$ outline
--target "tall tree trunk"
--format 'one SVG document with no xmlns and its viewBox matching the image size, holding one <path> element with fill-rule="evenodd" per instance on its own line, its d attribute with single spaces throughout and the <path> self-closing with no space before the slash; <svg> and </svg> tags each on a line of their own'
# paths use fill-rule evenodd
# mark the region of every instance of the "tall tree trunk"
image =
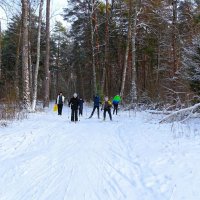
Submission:
<svg viewBox="0 0 200 200">
<path fill-rule="evenodd" d="M 131 38 L 131 22 L 132 24 L 131 17 L 131 7 L 129 7 L 128 25 L 127 39 L 126 46 L 125 57 L 124 62 L 124 66 L 123 70 L 122 79 L 121 86 L 120 95 L 122 98 L 123 100 L 124 95 L 124 91 L 126 79 L 128 64 L 128 58 L 130 46 Z"/>
<path fill-rule="evenodd" d="M 60 32 L 59 34 L 58 43 L 57 52 L 57 56 L 56 63 L 57 67 L 56 82 L 56 94 L 60 93 L 59 92 L 59 87 L 60 89 L 59 85 L 59 81 L 60 69 Z"/>
<path fill-rule="evenodd" d="M 28 52 L 28 56 L 29 70 L 29 80 L 30 94 L 30 98 L 32 101 L 33 89 L 33 71 L 32 60 L 31 53 L 31 49 L 30 36 L 29 39 L 29 43 Z M 30 32 L 29 33 L 30 35 Z"/>
<path fill-rule="evenodd" d="M 108 66 L 108 55 L 109 51 L 108 53 L 109 37 L 109 13 L 108 8 L 109 10 L 109 5 L 108 0 L 106 0 L 106 16 L 105 31 L 105 63 L 104 61 L 103 71 L 101 85 L 101 92 L 104 93 L 105 79 L 106 81 L 105 77 L 106 79 L 106 70 Z M 108 94 L 108 91 L 105 92 Z"/>
<path fill-rule="evenodd" d="M 50 50 L 50 0 L 47 0 L 46 11 L 46 50 L 45 67 L 45 73 L 44 88 L 45 92 L 44 90 L 44 104 L 43 106 L 45 107 L 49 107 L 49 74 L 50 76 L 49 70 L 49 66 Z"/>
<path fill-rule="evenodd" d="M 29 111 L 31 110 L 30 95 L 29 78 L 28 60 L 28 0 L 21 0 L 22 6 L 22 70 L 23 88 L 23 105 L 24 109 L 28 110 Z"/>
<path fill-rule="evenodd" d="M 2 49 L 1 45 L 2 39 L 1 26 L 1 19 L 0 22 L 0 79 L 1 81 L 2 71 Z"/>
<path fill-rule="evenodd" d="M 94 8 L 95 0 L 91 0 L 91 4 L 92 8 L 90 18 L 90 22 L 91 36 L 91 40 L 92 56 L 92 63 L 93 79 L 93 93 L 96 94 L 97 92 L 97 87 L 96 72 L 95 59 L 95 55 L 94 40 L 94 30 L 93 25 L 94 15 L 94 11 L 95 13 Z"/>
<path fill-rule="evenodd" d="M 83 98 L 85 96 L 84 87 L 83 78 L 82 74 L 83 76 L 83 71 L 81 65 L 79 64 L 80 77 L 81 89 L 80 87 L 81 90 L 81 94 Z"/>
<path fill-rule="evenodd" d="M 40 46 L 41 36 L 41 32 L 42 16 L 43 4 L 43 0 L 41 0 L 40 3 L 39 12 L 38 27 L 37 44 L 37 57 L 35 69 L 34 74 L 33 87 L 33 91 L 32 106 L 32 110 L 35 111 L 37 98 L 37 94 L 38 80 L 38 75 L 40 59 Z"/>
<path fill-rule="evenodd" d="M 54 70 L 52 73 L 52 80 L 51 78 L 53 87 L 52 90 L 52 94 L 54 97 L 57 96 L 57 70 Z"/>
<path fill-rule="evenodd" d="M 28 59 L 29 67 L 29 81 L 30 83 L 29 82 L 30 90 L 30 98 L 32 102 L 33 90 L 33 69 L 32 62 L 31 47 L 32 31 L 32 17 L 31 8 L 31 4 L 30 0 L 29 1 L 29 22 L 28 37 L 29 42 L 27 43 L 29 44 L 28 49 L 28 55 L 29 61 Z"/>
<path fill-rule="evenodd" d="M 19 93 L 19 69 L 20 53 L 20 46 L 21 42 L 22 28 L 21 23 L 20 26 L 18 36 L 18 40 L 16 52 L 16 56 L 15 67 L 15 81 L 14 85 L 15 84 L 16 94 L 16 98 L 18 101 L 20 97 L 19 95 L 20 91 Z"/>
<path fill-rule="evenodd" d="M 97 89 L 98 91 L 98 85 L 99 87 L 98 83 L 100 83 L 100 66 L 101 68 L 100 64 L 101 62 L 99 52 L 100 48 L 99 50 L 100 46 L 99 43 L 99 38 L 98 23 L 98 15 L 97 11 L 94 11 L 93 18 L 94 35 L 95 45 L 95 59 L 96 75 Z"/>
<path fill-rule="evenodd" d="M 177 22 L 177 0 L 173 0 L 172 4 L 173 6 L 173 19 L 172 23 L 173 27 L 172 28 L 172 43 L 173 59 L 173 77 L 175 77 L 176 72 L 178 68 L 178 64 L 177 51 L 178 50 L 177 47 L 177 29 L 176 31 L 177 26 L 176 28 Z"/>
<path fill-rule="evenodd" d="M 179 51 L 178 46 L 178 42 L 177 37 L 178 39 L 177 24 L 177 0 L 173 0 L 172 2 L 173 10 L 172 27 L 172 67 L 171 71 L 172 87 L 171 85 L 172 91 L 176 91 L 177 90 L 176 73 L 178 69 L 179 62 L 178 55 Z M 177 96 L 176 92 L 174 92 L 172 93 L 173 99 L 173 103 L 175 103 Z"/>
<path fill-rule="evenodd" d="M 137 77 L 136 72 L 136 39 L 137 23 L 137 16 L 138 4 L 138 0 L 135 0 L 134 11 L 133 15 L 132 32 L 132 71 L 131 88 L 131 103 L 136 103 L 137 101 L 137 88 L 136 81 Z M 133 0 L 130 0 L 130 6 L 132 7 L 131 1 Z"/>
<path fill-rule="evenodd" d="M 158 44 L 157 57 L 157 62 L 156 77 L 156 85 L 157 91 L 156 89 L 157 93 L 158 98 L 160 95 L 160 67 L 161 53 L 161 41 L 160 43 L 161 39 L 161 33 L 159 32 Z"/>
</svg>

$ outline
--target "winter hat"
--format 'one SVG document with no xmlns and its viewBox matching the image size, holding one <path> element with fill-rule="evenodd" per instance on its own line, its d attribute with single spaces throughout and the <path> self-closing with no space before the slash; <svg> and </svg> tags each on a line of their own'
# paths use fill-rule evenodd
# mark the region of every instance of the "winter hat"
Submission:
<svg viewBox="0 0 200 200">
<path fill-rule="evenodd" d="M 74 93 L 73 97 L 76 98 L 77 97 L 77 93 Z"/>
</svg>

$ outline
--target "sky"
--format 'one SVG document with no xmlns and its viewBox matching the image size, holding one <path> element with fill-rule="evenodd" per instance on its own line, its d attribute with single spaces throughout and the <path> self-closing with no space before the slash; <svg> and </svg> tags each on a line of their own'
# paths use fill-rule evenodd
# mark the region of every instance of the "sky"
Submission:
<svg viewBox="0 0 200 200">
<path fill-rule="evenodd" d="M 0 18 L 1 22 L 2 30 L 5 30 L 7 25 L 8 20 L 6 19 L 8 18 L 5 11 L 0 7 Z"/>
<path fill-rule="evenodd" d="M 51 21 L 53 25 L 55 22 L 56 21 L 61 21 L 64 25 L 69 26 L 69 24 L 65 21 L 64 21 L 62 16 L 60 14 L 64 13 L 63 12 L 63 8 L 66 8 L 67 6 L 67 0 L 52 0 L 51 9 L 52 17 L 52 21 Z"/>
<path fill-rule="evenodd" d="M 61 21 L 64 25 L 69 26 L 67 23 L 68 22 L 65 22 L 60 14 L 62 14 L 63 10 L 63 8 L 67 7 L 67 0 L 51 0 L 51 24 L 52 26 L 55 22 L 56 21 Z M 12 6 L 8 7 L 4 7 L 4 9 L 2 9 L 1 4 L 1 0 L 0 1 L 0 21 L 1 19 L 2 30 L 5 30 L 7 27 L 7 25 L 11 17 L 17 10 L 17 8 L 15 9 L 11 9 Z M 42 9 L 45 11 L 45 8 Z M 12 0 L 10 0 L 11 3 Z"/>
</svg>

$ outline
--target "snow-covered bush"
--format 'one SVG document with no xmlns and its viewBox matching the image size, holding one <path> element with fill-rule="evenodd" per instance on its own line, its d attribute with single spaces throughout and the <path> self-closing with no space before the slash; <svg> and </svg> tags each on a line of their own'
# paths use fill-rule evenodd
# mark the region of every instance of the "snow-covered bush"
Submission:
<svg viewBox="0 0 200 200">
<path fill-rule="evenodd" d="M 200 35 L 198 36 L 197 36 L 193 39 L 191 44 L 183 49 L 183 60 L 182 65 L 183 63 L 183 67 L 181 70 L 182 77 L 189 82 L 191 89 L 198 94 L 200 94 Z"/>
<path fill-rule="evenodd" d="M 14 119 L 19 120 L 23 119 L 27 117 L 27 113 L 23 112 L 23 110 L 21 108 L 20 104 L 14 103 L 1 103 L 0 106 L 0 111 L 1 109 L 0 116 L 0 124 L 1 126 L 5 126 L 7 125 L 7 121 L 14 120 Z"/>
</svg>

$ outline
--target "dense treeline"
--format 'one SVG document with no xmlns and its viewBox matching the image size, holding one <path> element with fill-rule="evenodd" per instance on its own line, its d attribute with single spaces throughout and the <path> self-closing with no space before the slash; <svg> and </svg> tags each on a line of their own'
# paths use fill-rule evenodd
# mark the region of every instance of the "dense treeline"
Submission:
<svg viewBox="0 0 200 200">
<path fill-rule="evenodd" d="M 134 103 L 155 104 L 162 106 L 169 104 L 173 108 L 190 104 L 198 100 L 200 89 L 200 45 L 200 5 L 199 1 L 157 0 L 152 1 L 146 0 L 101 0 L 82 1 L 78 0 L 69 0 L 68 5 L 63 10 L 63 19 L 71 23 L 71 27 L 64 27 L 61 22 L 56 22 L 50 33 L 50 50 L 48 59 L 47 18 L 41 21 L 40 51 L 38 51 L 38 29 L 40 16 L 37 8 L 43 1 L 34 1 L 34 4 L 26 0 L 21 0 L 22 12 L 12 17 L 6 31 L 1 31 L 0 44 L 0 71 L 0 98 L 1 102 L 22 102 L 26 109 L 31 106 L 26 102 L 33 102 L 33 94 L 35 82 L 34 77 L 37 70 L 36 65 L 39 57 L 39 65 L 37 81 L 37 100 L 44 100 L 47 107 L 49 98 L 54 100 L 59 91 L 63 92 L 68 99 L 75 91 L 89 101 L 95 93 L 111 97 L 117 94 L 121 95 L 125 103 Z M 23 40 L 26 35 L 27 28 L 27 40 Z M 26 82 L 28 89 L 24 90 Z M 0 6 L 6 6 L 5 2 Z M 23 24 L 27 21 L 27 27 Z M 27 67 L 28 71 L 23 71 Z M 26 80 L 24 76 L 29 76 Z"/>
</svg>

